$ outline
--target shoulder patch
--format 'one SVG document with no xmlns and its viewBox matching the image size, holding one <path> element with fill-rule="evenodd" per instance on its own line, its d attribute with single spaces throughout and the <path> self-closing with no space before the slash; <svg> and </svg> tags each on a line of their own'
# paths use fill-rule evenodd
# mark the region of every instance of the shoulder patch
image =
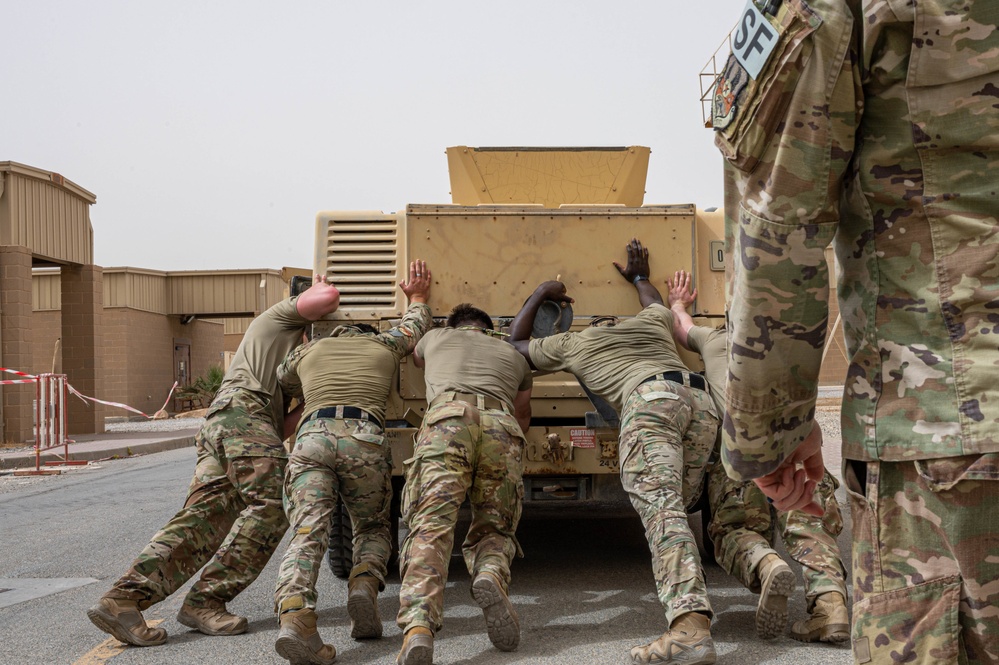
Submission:
<svg viewBox="0 0 999 665">
<path fill-rule="evenodd" d="M 730 56 L 724 71 L 717 80 L 712 105 L 712 121 L 714 130 L 724 130 L 732 123 L 736 116 L 749 80 L 747 72 L 734 56 Z"/>
</svg>

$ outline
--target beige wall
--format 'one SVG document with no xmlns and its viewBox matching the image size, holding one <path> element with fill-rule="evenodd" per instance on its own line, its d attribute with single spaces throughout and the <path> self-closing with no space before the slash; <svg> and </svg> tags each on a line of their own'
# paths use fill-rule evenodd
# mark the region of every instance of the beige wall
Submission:
<svg viewBox="0 0 999 665">
<path fill-rule="evenodd" d="M 219 323 L 196 320 L 186 325 L 181 324 L 179 318 L 124 308 L 105 308 L 103 314 L 104 344 L 103 354 L 105 371 L 103 394 L 94 396 L 110 401 L 121 402 L 150 414 L 161 407 L 174 380 L 173 354 L 174 340 L 179 338 L 191 340 L 191 377 L 202 376 L 212 364 L 223 365 L 223 326 Z M 60 311 L 35 311 L 32 316 L 32 351 L 31 372 L 50 372 L 55 341 L 60 336 L 61 316 Z M 123 409 L 108 408 L 105 415 L 114 416 L 135 415 Z M 172 401 L 167 410 L 173 411 Z"/>
<path fill-rule="evenodd" d="M 106 357 L 108 375 L 106 383 L 109 400 L 122 402 L 150 414 L 161 407 L 174 380 L 174 343 L 176 339 L 186 339 L 191 341 L 191 377 L 195 378 L 205 373 L 210 364 L 222 364 L 222 325 L 197 320 L 183 326 L 178 318 L 123 308 L 105 309 L 105 332 L 108 348 L 117 350 Z M 128 415 L 124 410 L 116 410 L 122 415 Z M 174 410 L 171 402 L 166 410 Z"/>
</svg>

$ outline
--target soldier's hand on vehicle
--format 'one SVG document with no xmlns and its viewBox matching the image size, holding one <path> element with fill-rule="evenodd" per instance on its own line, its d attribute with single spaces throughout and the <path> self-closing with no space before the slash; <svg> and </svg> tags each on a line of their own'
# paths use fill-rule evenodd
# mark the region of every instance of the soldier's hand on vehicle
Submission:
<svg viewBox="0 0 999 665">
<path fill-rule="evenodd" d="M 824 474 L 824 467 L 822 455 L 822 433 L 817 422 L 813 422 L 813 427 L 810 433 L 791 455 L 786 458 L 776 470 L 755 480 L 758 487 L 771 499 L 774 506 L 780 511 L 800 510 L 808 514 L 820 517 L 824 514 L 824 507 L 817 502 L 814 495 L 817 486 Z"/>
<path fill-rule="evenodd" d="M 537 293 L 542 296 L 544 300 L 551 300 L 560 303 L 573 303 L 575 300 L 568 296 L 566 287 L 563 282 L 556 280 L 550 280 L 540 284 L 536 290 Z"/>
<path fill-rule="evenodd" d="M 325 275 L 316 274 L 312 286 L 299 295 L 295 305 L 299 314 L 309 321 L 316 321 L 324 316 L 333 312 L 338 308 L 340 299 L 340 291 L 331 283 L 327 283 Z"/>
<path fill-rule="evenodd" d="M 649 279 L 649 251 L 641 243 L 637 238 L 633 238 L 626 246 L 628 258 L 627 265 L 623 267 L 618 262 L 613 262 L 613 264 L 620 274 L 630 282 L 635 283 L 637 277 Z"/>
<path fill-rule="evenodd" d="M 431 273 L 425 261 L 421 260 L 416 260 L 410 263 L 409 275 L 409 279 L 400 281 L 399 285 L 402 290 L 407 296 L 411 302 L 420 303 L 426 303 L 429 297 L 431 286 Z"/>
<path fill-rule="evenodd" d="M 675 275 L 667 280 L 669 289 L 668 298 L 668 303 L 671 308 L 676 304 L 681 304 L 685 310 L 694 303 L 697 295 L 697 289 L 691 290 L 691 275 L 683 270 L 675 271 Z"/>
</svg>

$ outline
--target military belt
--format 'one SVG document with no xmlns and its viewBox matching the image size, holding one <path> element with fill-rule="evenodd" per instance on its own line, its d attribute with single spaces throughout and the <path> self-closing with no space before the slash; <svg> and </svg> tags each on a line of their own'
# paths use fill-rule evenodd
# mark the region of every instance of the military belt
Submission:
<svg viewBox="0 0 999 665">
<path fill-rule="evenodd" d="M 480 409 L 497 410 L 501 410 L 509 414 L 513 412 L 507 403 L 496 398 L 483 395 L 450 391 L 446 391 L 433 399 L 430 406 L 449 401 L 458 401 L 467 403 Z"/>
<path fill-rule="evenodd" d="M 677 371 L 654 374 L 643 380 L 641 384 L 663 380 L 668 381 L 705 391 L 706 387 L 705 379 L 700 374 Z"/>
<path fill-rule="evenodd" d="M 356 419 L 369 421 L 384 429 L 382 422 L 372 414 L 357 407 L 338 405 L 321 408 L 314 412 L 308 417 L 307 421 L 317 418 L 346 419 Z"/>
</svg>

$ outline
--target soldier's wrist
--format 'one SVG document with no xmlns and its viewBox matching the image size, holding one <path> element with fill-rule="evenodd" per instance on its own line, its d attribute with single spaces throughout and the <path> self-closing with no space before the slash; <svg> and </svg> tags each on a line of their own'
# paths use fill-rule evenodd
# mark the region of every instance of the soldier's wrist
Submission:
<svg viewBox="0 0 999 665">
<path fill-rule="evenodd" d="M 638 282 L 641 281 L 648 281 L 648 276 L 641 274 L 637 274 L 631 280 L 633 284 L 637 286 Z"/>
</svg>

